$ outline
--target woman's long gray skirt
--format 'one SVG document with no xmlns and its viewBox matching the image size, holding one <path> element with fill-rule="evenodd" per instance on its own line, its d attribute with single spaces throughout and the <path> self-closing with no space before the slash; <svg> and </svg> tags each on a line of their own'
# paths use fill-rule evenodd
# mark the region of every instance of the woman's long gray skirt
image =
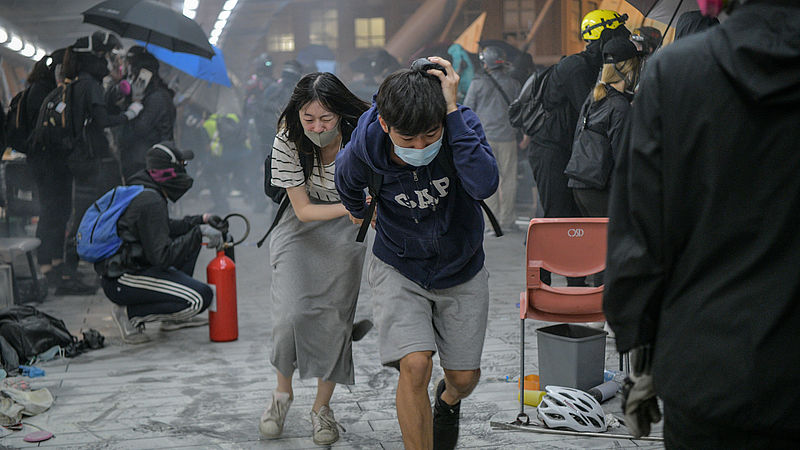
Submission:
<svg viewBox="0 0 800 450">
<path fill-rule="evenodd" d="M 346 216 L 328 221 L 300 222 L 290 206 L 272 233 L 270 243 L 270 262 L 272 267 L 273 345 L 270 361 L 281 374 L 288 377 L 296 368 L 301 378 L 317 378 L 341 384 L 354 384 L 351 332 L 360 285 L 366 246 L 355 241 L 358 228 Z"/>
</svg>

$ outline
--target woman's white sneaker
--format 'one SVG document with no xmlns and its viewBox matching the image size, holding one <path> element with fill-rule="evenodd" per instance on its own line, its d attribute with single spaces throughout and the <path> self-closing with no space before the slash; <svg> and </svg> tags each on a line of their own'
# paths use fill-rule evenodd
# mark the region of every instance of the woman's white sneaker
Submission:
<svg viewBox="0 0 800 450">
<path fill-rule="evenodd" d="M 342 427 L 342 431 L 345 431 L 344 427 L 336 421 L 332 410 L 327 406 L 322 406 L 318 412 L 311 411 L 310 415 L 313 429 L 312 436 L 313 442 L 318 445 L 330 445 L 339 440 L 339 432 L 338 428 Z"/>
<path fill-rule="evenodd" d="M 293 399 L 290 393 L 274 391 L 271 403 L 262 415 L 259 425 L 259 430 L 262 436 L 266 438 L 271 439 L 279 437 L 282 433 L 285 419 Z"/>
</svg>

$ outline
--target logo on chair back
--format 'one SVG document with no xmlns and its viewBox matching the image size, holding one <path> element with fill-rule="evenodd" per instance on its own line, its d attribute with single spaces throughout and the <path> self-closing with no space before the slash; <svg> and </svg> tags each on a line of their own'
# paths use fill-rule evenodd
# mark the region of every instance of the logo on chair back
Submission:
<svg viewBox="0 0 800 450">
<path fill-rule="evenodd" d="M 579 238 L 584 236 L 584 229 L 580 228 L 569 228 L 567 232 L 568 236 L 574 238 Z"/>
</svg>

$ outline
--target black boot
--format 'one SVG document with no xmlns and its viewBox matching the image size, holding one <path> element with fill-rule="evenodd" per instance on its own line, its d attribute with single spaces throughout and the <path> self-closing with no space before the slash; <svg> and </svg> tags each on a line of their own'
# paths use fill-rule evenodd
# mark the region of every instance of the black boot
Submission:
<svg viewBox="0 0 800 450">
<path fill-rule="evenodd" d="M 434 450 L 451 450 L 455 448 L 457 443 L 459 432 L 460 406 L 460 401 L 454 405 L 449 405 L 440 398 L 445 389 L 445 381 L 443 378 L 437 386 L 433 411 L 433 446 Z"/>
</svg>

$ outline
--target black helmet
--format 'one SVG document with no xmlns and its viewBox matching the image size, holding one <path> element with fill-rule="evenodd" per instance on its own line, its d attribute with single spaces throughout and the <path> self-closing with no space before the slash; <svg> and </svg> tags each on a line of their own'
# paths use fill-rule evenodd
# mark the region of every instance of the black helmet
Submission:
<svg viewBox="0 0 800 450">
<path fill-rule="evenodd" d="M 72 51 L 78 53 L 107 53 L 122 46 L 118 38 L 112 33 L 105 31 L 95 31 L 92 35 L 78 38 L 72 47 Z"/>
<path fill-rule="evenodd" d="M 620 37 L 614 37 L 603 45 L 603 51 L 604 63 L 617 63 L 640 56 L 634 43 L 627 39 Z"/>
<path fill-rule="evenodd" d="M 505 55 L 504 51 L 500 48 L 495 46 L 487 46 L 480 52 L 479 57 L 480 60 L 487 68 L 492 69 L 499 67 L 505 64 Z"/>
<path fill-rule="evenodd" d="M 304 68 L 300 62 L 296 60 L 290 60 L 285 62 L 282 69 L 281 76 L 285 78 L 294 78 L 298 79 L 301 78 L 304 72 Z"/>
<path fill-rule="evenodd" d="M 57 65 L 63 64 L 64 56 L 67 48 L 61 48 L 54 51 L 46 57 L 46 63 L 49 70 L 54 70 Z"/>
<path fill-rule="evenodd" d="M 273 62 L 271 57 L 266 53 L 262 53 L 256 61 L 256 67 L 254 72 L 259 75 L 264 76 L 272 76 L 273 70 Z"/>
<path fill-rule="evenodd" d="M 158 72 L 160 65 L 159 61 L 152 54 L 142 47 L 138 47 L 142 50 L 137 49 L 133 50 L 137 47 L 133 47 L 128 51 L 127 58 L 131 67 L 133 74 L 138 74 L 139 69 L 143 68 L 147 69 L 154 74 Z"/>
<path fill-rule="evenodd" d="M 661 32 L 657 28 L 645 26 L 635 29 L 629 38 L 636 46 L 638 50 L 646 56 L 652 54 L 658 47 L 661 42 L 662 36 Z"/>
</svg>

